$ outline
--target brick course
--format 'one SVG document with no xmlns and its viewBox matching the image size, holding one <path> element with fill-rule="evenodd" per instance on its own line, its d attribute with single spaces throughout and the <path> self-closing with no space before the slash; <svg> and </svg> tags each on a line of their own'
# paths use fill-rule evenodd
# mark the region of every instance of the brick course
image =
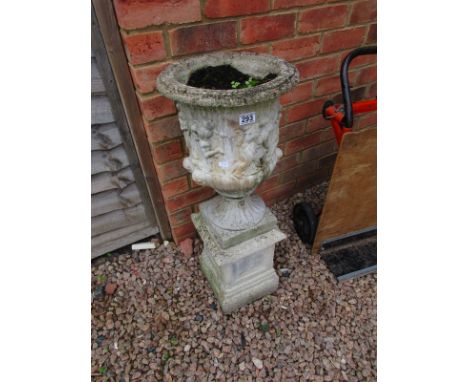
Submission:
<svg viewBox="0 0 468 382">
<path fill-rule="evenodd" d="M 182 165 L 182 159 L 172 161 L 167 163 L 161 164 L 157 163 L 155 155 L 154 160 L 159 179 L 162 184 L 174 178 L 189 173 Z"/>
<path fill-rule="evenodd" d="M 248 15 L 265 12 L 269 11 L 269 0 L 255 0 L 243 1 L 221 0 L 207 0 L 204 9 L 204 13 L 207 17 L 212 18 L 219 18 L 231 16 Z"/>
<path fill-rule="evenodd" d="M 288 109 L 286 113 L 288 122 L 293 122 L 305 119 L 312 116 L 319 114 L 321 112 L 323 103 L 322 100 L 315 100 L 293 106 Z"/>
<path fill-rule="evenodd" d="M 279 143 L 282 143 L 287 141 L 293 138 L 303 136 L 306 124 L 306 123 L 305 119 L 300 121 L 296 122 L 286 126 L 280 128 L 279 133 Z"/>
<path fill-rule="evenodd" d="M 160 63 L 152 64 L 148 66 L 141 66 L 137 67 L 130 65 L 131 74 L 135 85 L 138 91 L 142 93 L 150 93 L 156 90 L 156 82 L 155 80 L 160 73 L 169 65 L 169 62 Z"/>
<path fill-rule="evenodd" d="M 130 35 L 123 34 L 123 39 L 125 44 L 127 55 L 131 64 L 141 64 L 166 58 L 166 52 L 163 39 L 163 34 L 160 30 L 147 33 L 141 33 Z"/>
<path fill-rule="evenodd" d="M 236 46 L 236 27 L 235 22 L 228 21 L 230 22 L 225 22 L 187 27 L 183 27 L 170 31 L 169 34 L 172 52 L 174 56 L 205 52 L 227 48 L 232 48 Z"/>
<path fill-rule="evenodd" d="M 166 200 L 173 196 L 187 191 L 189 190 L 189 184 L 187 178 L 187 176 L 183 176 L 183 177 L 175 179 L 166 183 L 161 186 L 163 196 Z"/>
<path fill-rule="evenodd" d="M 333 31 L 325 33 L 323 38 L 322 49 L 322 53 L 326 53 L 333 52 L 345 49 L 352 49 L 357 47 L 363 44 L 367 31 L 367 27 L 359 27 L 345 30 Z"/>
<path fill-rule="evenodd" d="M 306 100 L 310 98 L 312 93 L 312 82 L 305 83 L 299 84 L 297 86 L 287 93 L 283 94 L 280 98 L 281 103 L 284 105 L 290 104 Z"/>
<path fill-rule="evenodd" d="M 144 124 L 148 139 L 150 143 L 158 143 L 178 137 L 182 135 L 179 124 L 180 123 L 176 115 L 156 120 L 152 122 L 148 122 L 144 121 Z"/>
<path fill-rule="evenodd" d="M 345 25 L 348 12 L 348 5 L 333 5 L 335 6 L 330 6 L 305 10 L 300 13 L 298 31 L 304 33 L 316 32 L 322 30 L 342 27 Z"/>
<path fill-rule="evenodd" d="M 271 176 L 257 189 L 268 205 L 330 177 L 337 147 L 330 123 L 321 117 L 322 103 L 329 98 L 341 102 L 339 74 L 340 64 L 345 55 L 358 46 L 375 44 L 377 34 L 376 0 L 353 0 L 347 1 L 307 0 L 113 0 L 116 15 L 140 107 L 144 126 L 152 152 L 175 242 L 196 235 L 189 215 L 198 210 L 198 203 L 214 195 L 214 190 L 195 183 L 182 165 L 186 150 L 178 122 L 174 103 L 157 92 L 155 79 L 167 65 L 189 55 L 219 51 L 246 51 L 272 54 L 294 63 L 300 72 L 301 83 L 280 99 L 283 108 L 280 123 L 279 146 L 284 152 Z M 377 89 L 377 69 L 375 56 L 356 58 L 350 69 L 353 100 L 376 97 Z M 376 125 L 376 113 L 357 116 L 355 125 L 357 129 Z"/>
<path fill-rule="evenodd" d="M 295 7 L 300 6 L 306 6 L 317 5 L 322 4 L 326 2 L 326 0 L 274 0 L 273 7 L 274 9 L 287 8 Z"/>
<path fill-rule="evenodd" d="M 360 1 L 353 4 L 352 11 L 350 19 L 350 24 L 354 24 L 372 21 L 376 20 L 377 12 L 377 3 L 373 0 L 367 0 L 363 1 Z"/>
<path fill-rule="evenodd" d="M 142 28 L 154 25 L 159 25 L 167 23 L 186 23 L 201 20 L 200 7 L 199 0 L 153 0 L 149 1 L 133 0 L 114 0 L 114 5 L 119 25 L 126 30 Z"/>
<path fill-rule="evenodd" d="M 154 158 L 157 163 L 160 164 L 181 158 L 183 155 L 181 141 L 178 139 L 166 142 L 157 145 L 153 145 L 152 149 Z"/>
<path fill-rule="evenodd" d="M 150 121 L 156 118 L 162 117 L 176 113 L 175 105 L 173 101 L 165 97 L 158 95 L 145 97 L 138 96 L 138 100 L 143 117 L 148 121 Z"/>
<path fill-rule="evenodd" d="M 300 76 L 302 80 L 314 78 L 338 72 L 341 60 L 340 61 L 340 56 L 335 54 L 330 56 L 319 57 L 306 61 L 296 64 L 298 71 L 299 69 Z"/>
<path fill-rule="evenodd" d="M 285 149 L 285 155 L 289 155 L 296 152 L 305 150 L 306 149 L 310 147 L 319 143 L 320 141 L 320 135 L 316 133 L 307 136 L 303 136 L 293 139 L 288 142 L 287 143 Z"/>
<path fill-rule="evenodd" d="M 377 41 L 377 24 L 374 24 L 370 25 L 367 37 L 366 43 L 369 44 L 375 44 Z"/>
<path fill-rule="evenodd" d="M 288 14 L 283 14 L 279 15 L 248 18 L 241 20 L 240 31 L 240 41 L 244 44 L 249 44 L 264 41 L 274 40 L 294 35 L 295 14 L 290 13 Z"/>
<path fill-rule="evenodd" d="M 320 96 L 337 93 L 341 90 L 340 76 L 334 76 L 318 79 L 315 83 L 315 96 Z M 352 87 L 355 82 L 357 76 L 357 72 L 349 72 L 349 76 L 348 77 Z"/>
<path fill-rule="evenodd" d="M 169 220 L 171 225 L 175 226 L 179 226 L 185 224 L 190 221 L 190 216 L 192 212 L 191 208 L 189 207 L 188 207 L 169 215 Z"/>
<path fill-rule="evenodd" d="M 272 44 L 272 54 L 279 57 L 289 61 L 292 61 L 314 56 L 320 51 L 320 35 L 314 35 L 314 36 L 291 39 L 284 41 L 277 42 Z"/>
</svg>

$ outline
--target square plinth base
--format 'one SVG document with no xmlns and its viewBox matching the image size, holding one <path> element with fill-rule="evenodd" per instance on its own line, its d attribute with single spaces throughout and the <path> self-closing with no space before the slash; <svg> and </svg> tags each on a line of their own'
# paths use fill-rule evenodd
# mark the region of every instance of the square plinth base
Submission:
<svg viewBox="0 0 468 382">
<path fill-rule="evenodd" d="M 279 279 L 273 268 L 273 260 L 275 244 L 287 236 L 276 228 L 235 245 L 229 248 L 222 248 L 212 234 L 210 228 L 199 214 L 192 214 L 192 220 L 204 244 L 204 248 L 200 260 L 201 269 L 208 280 L 217 298 L 224 313 L 229 313 L 257 299 L 273 292 L 277 289 Z"/>
</svg>

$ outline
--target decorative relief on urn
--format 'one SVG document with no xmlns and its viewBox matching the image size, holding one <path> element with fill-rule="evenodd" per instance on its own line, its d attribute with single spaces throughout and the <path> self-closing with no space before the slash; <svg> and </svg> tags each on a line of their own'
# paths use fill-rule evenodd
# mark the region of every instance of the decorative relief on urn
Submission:
<svg viewBox="0 0 468 382">
<path fill-rule="evenodd" d="M 278 146 L 279 102 L 267 102 L 262 107 L 256 106 L 256 118 L 255 122 L 239 125 L 239 119 L 240 111 L 230 109 L 213 111 L 190 107 L 184 104 L 178 104 L 180 123 L 190 155 L 183 162 L 184 167 L 192 173 L 192 177 L 197 183 L 214 188 L 219 194 L 229 197 L 238 197 L 250 194 L 265 179 L 270 175 L 282 153 Z"/>
</svg>

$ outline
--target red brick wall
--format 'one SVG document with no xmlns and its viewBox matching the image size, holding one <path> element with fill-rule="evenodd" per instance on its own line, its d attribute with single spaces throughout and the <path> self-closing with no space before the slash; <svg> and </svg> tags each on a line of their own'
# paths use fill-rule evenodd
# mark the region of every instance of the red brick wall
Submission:
<svg viewBox="0 0 468 382">
<path fill-rule="evenodd" d="M 337 1 L 331 0 L 114 0 L 114 5 L 145 126 L 152 149 L 155 164 L 160 180 L 175 242 L 195 234 L 189 215 L 197 209 L 197 204 L 213 195 L 213 190 L 195 184 L 181 163 L 186 151 L 179 127 L 173 102 L 158 94 L 155 88 L 156 77 L 169 63 L 189 55 L 223 50 L 232 51 L 249 51 L 274 54 L 296 64 L 301 76 L 301 82 L 289 93 L 281 96 L 283 107 L 280 130 L 280 146 L 284 154 L 272 175 L 257 189 L 265 201 L 270 204 L 329 177 L 337 149 L 332 131 L 320 114 L 323 102 L 328 99 L 340 100 L 339 66 L 344 56 L 353 48 L 376 43 L 376 0 Z M 376 62 L 374 56 L 355 59 L 350 75 L 355 99 L 373 98 L 376 94 Z M 356 129 L 376 124 L 376 114 L 356 118 Z"/>
</svg>

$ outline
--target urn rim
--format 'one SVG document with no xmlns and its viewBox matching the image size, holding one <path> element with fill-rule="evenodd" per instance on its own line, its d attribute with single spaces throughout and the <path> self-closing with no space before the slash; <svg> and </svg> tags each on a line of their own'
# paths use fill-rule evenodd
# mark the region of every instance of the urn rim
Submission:
<svg viewBox="0 0 468 382">
<path fill-rule="evenodd" d="M 179 102 L 206 107 L 232 107 L 248 105 L 275 99 L 292 88 L 299 80 L 299 73 L 295 66 L 280 58 L 271 55 L 246 52 L 219 52 L 183 59 L 170 65 L 157 77 L 157 88 L 162 95 Z M 272 80 L 252 88 L 221 90 L 216 90 L 193 87 L 186 84 L 191 73 L 206 66 L 215 66 L 225 64 L 231 65 L 242 72 L 257 77 L 265 77 L 269 72 L 278 75 Z"/>
</svg>

